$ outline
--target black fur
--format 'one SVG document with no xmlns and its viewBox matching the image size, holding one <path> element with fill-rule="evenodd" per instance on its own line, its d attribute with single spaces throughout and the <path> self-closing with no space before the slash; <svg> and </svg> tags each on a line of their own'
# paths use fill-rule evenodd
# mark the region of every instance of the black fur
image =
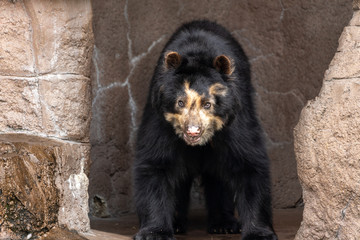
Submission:
<svg viewBox="0 0 360 240">
<path fill-rule="evenodd" d="M 204 184 L 208 213 L 208 233 L 238 233 L 241 226 L 242 239 L 252 239 L 273 240 L 277 239 L 272 226 L 271 197 L 270 190 L 269 161 L 262 138 L 262 130 L 255 113 L 253 101 L 253 88 L 250 81 L 250 67 L 246 56 L 240 46 L 227 30 L 213 22 L 205 21 L 196 21 L 184 25 L 177 30 L 166 45 L 160 57 L 151 82 L 149 95 L 138 134 L 134 167 L 134 185 L 135 201 L 140 223 L 140 231 L 134 236 L 136 240 L 174 239 L 173 234 L 185 232 L 191 184 L 195 176 L 200 175 Z M 173 125 L 164 119 L 164 112 L 175 112 L 176 97 L 182 92 L 184 80 L 190 81 L 191 87 L 199 93 L 206 93 L 210 85 L 218 82 L 228 87 L 229 91 L 226 96 L 216 98 L 215 114 L 225 120 L 225 126 L 215 133 L 207 144 L 199 146 L 188 146 L 174 131 Z M 229 76 L 214 68 L 213 61 L 218 55 L 226 55 L 233 60 L 234 72 Z M 177 51 L 181 56 L 181 65 L 173 69 L 164 69 L 164 58 L 167 51 Z M 234 208 L 238 211 L 240 218 L 238 222 L 234 217 Z"/>
</svg>

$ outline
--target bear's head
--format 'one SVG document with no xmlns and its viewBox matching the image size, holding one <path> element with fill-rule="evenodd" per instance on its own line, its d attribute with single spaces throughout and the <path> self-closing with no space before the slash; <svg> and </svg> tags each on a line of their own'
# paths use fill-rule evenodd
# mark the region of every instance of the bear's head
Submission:
<svg viewBox="0 0 360 240">
<path fill-rule="evenodd" d="M 232 84 L 232 74 L 234 71 L 234 64 L 230 57 L 223 55 L 211 58 L 202 58 L 187 56 L 182 56 L 178 53 L 174 51 L 169 51 L 164 54 L 163 67 L 161 74 L 155 84 L 152 99 L 153 104 L 159 109 L 165 120 L 171 124 L 176 134 L 186 142 L 186 144 L 193 146 L 200 145 L 204 145 L 210 141 L 216 132 L 221 130 L 227 123 L 232 111 L 234 102 Z"/>
</svg>

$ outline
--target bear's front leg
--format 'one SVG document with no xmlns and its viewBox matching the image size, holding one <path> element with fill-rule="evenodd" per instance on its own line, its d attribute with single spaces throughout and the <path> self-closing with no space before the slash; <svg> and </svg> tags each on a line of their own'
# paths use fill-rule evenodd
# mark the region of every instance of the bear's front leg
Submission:
<svg viewBox="0 0 360 240">
<path fill-rule="evenodd" d="M 135 203 L 140 223 L 140 231 L 134 236 L 134 240 L 175 240 L 173 233 L 174 196 L 174 187 L 168 174 L 163 170 L 156 168 L 145 168 L 137 166 L 134 170 Z"/>
<path fill-rule="evenodd" d="M 241 187 L 238 188 L 237 202 L 237 206 L 242 226 L 242 240 L 276 240 L 278 239 L 273 229 L 272 222 L 271 196 L 270 187 L 270 179 L 268 170 L 265 163 L 265 167 L 256 163 L 252 166 L 249 164 L 241 175 Z M 263 162 L 269 161 L 267 159 Z"/>
</svg>

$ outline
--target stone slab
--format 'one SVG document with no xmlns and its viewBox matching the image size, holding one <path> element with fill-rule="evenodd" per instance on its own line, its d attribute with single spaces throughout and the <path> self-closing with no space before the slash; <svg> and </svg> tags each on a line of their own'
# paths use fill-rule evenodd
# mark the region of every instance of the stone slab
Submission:
<svg viewBox="0 0 360 240">
<path fill-rule="evenodd" d="M 73 75 L 47 75 L 43 77 L 39 77 L 39 93 L 41 97 L 42 111 L 42 125 L 46 133 L 51 136 L 56 136 L 63 139 L 77 140 L 85 142 L 89 142 L 89 133 L 91 114 L 91 104 L 90 100 L 91 96 L 90 80 L 85 77 Z"/>
<path fill-rule="evenodd" d="M 360 144 L 359 140 L 360 130 L 360 78 L 325 82 L 319 96 L 302 110 L 301 118 L 295 129 L 295 149 L 297 158 L 298 173 L 302 187 L 305 206 L 303 221 L 295 239 L 356 239 L 360 237 L 358 216 L 360 215 Z"/>
<path fill-rule="evenodd" d="M 1 1 L 0 8 L 0 75 L 7 76 L 32 76 L 49 73 L 59 73 L 74 74 L 90 76 L 90 68 L 93 45 L 92 18 L 92 11 L 90 1 L 85 0 L 77 1 L 56 1 L 27 0 L 23 1 Z"/>
<path fill-rule="evenodd" d="M 92 20 L 92 11 L 90 1 L 85 0 L 75 1 L 52 1 L 30 0 L 24 0 L 24 7 L 28 13 L 32 23 L 33 39 L 34 50 L 36 54 L 37 70 L 39 74 L 52 73 L 59 73 L 74 74 L 86 76 L 90 76 L 90 68 L 93 45 Z"/>
<path fill-rule="evenodd" d="M 76 140 L 84 142 L 89 142 L 89 133 L 91 114 L 90 91 L 90 80 L 85 77 L 74 75 L 44 75 L 46 76 L 29 78 L 23 77 L 0 77 L 0 107 L 2 110 L 0 113 L 0 133 L 27 133 L 55 137 L 68 140 Z"/>
<path fill-rule="evenodd" d="M 33 45 L 31 20 L 23 6 L 23 3 L 19 1 L 14 3 L 10 1 L 0 1 L 0 75 L 7 76 L 32 76 L 35 72 L 35 61 Z"/>
<path fill-rule="evenodd" d="M 0 131 L 4 132 L 19 131 L 37 131 L 42 132 L 43 130 L 41 126 L 42 117 L 41 104 L 38 88 L 38 81 L 33 78 L 0 78 Z"/>
</svg>

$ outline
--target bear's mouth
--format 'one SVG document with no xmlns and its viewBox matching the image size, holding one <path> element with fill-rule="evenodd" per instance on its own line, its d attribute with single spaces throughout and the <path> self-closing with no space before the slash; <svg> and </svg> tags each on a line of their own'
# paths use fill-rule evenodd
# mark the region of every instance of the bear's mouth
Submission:
<svg viewBox="0 0 360 240">
<path fill-rule="evenodd" d="M 185 133 L 184 132 L 183 137 L 187 144 L 188 143 L 190 145 L 195 145 L 200 141 L 201 137 L 201 135 L 195 136 L 190 136 Z"/>
</svg>

